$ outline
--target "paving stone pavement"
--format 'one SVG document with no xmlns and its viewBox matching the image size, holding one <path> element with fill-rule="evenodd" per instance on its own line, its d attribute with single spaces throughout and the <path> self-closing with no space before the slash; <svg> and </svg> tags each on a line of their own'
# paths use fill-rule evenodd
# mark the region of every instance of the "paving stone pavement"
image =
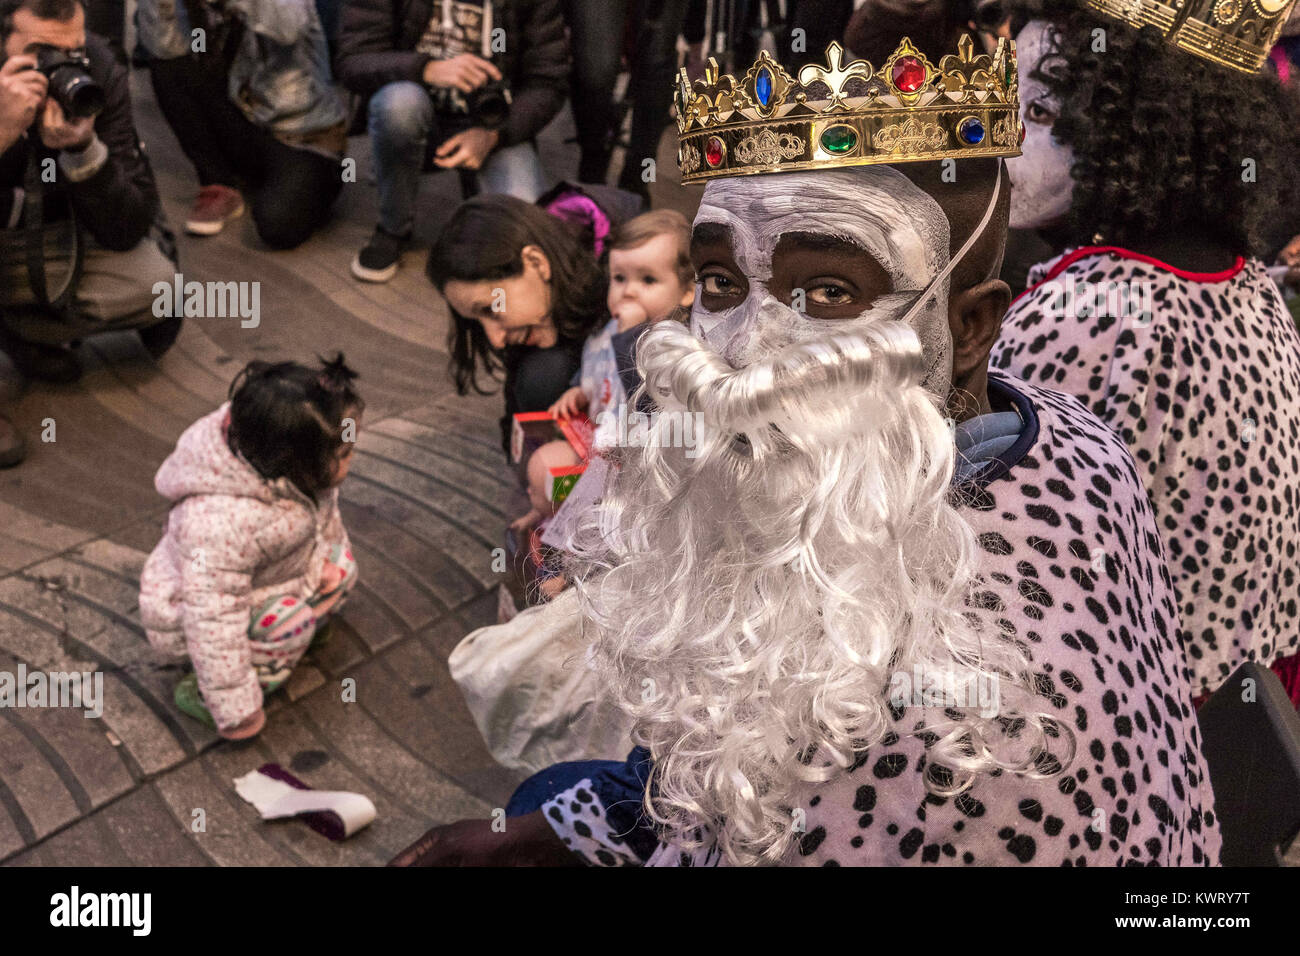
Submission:
<svg viewBox="0 0 1300 956">
<path fill-rule="evenodd" d="M 105 676 L 102 719 L 66 708 L 0 709 L 0 860 L 13 865 L 278 865 L 381 864 L 435 823 L 492 814 L 521 778 L 491 761 L 445 668 L 446 655 L 462 635 L 495 619 L 497 580 L 489 565 L 514 486 L 495 437 L 496 404 L 449 399 L 374 423 L 362 430 L 352 475 L 342 488 L 342 506 L 361 570 L 360 581 L 324 649 L 312 652 L 296 670 L 286 690 L 268 702 L 268 728 L 252 743 L 228 742 L 176 710 L 170 698 L 181 668 L 155 659 L 137 618 L 137 580 L 148 552 L 133 542 L 156 540 L 160 519 L 155 513 L 113 534 L 77 544 L 0 578 L 0 670 L 99 671 Z M 377 822 L 343 844 L 330 843 L 298 821 L 265 823 L 233 790 L 232 779 L 268 761 L 278 762 L 316 788 L 353 790 L 370 796 L 377 808 Z M 344 703 L 342 679 L 355 680 L 356 702 Z M 195 833 L 200 809 L 205 827 Z"/>
</svg>

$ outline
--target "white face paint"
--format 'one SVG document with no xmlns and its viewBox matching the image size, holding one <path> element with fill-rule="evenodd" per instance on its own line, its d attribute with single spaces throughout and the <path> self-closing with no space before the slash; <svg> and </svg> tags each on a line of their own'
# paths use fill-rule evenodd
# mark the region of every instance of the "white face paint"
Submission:
<svg viewBox="0 0 1300 956">
<path fill-rule="evenodd" d="M 1051 53 L 1051 25 L 1045 20 L 1032 20 L 1024 27 L 1016 39 L 1018 61 L 1028 67 L 1020 76 L 1020 114 L 1026 133 L 1021 156 L 1006 160 L 1012 184 L 1009 225 L 1013 228 L 1031 229 L 1054 225 L 1062 220 L 1070 210 L 1074 183 L 1070 173 L 1074 158 L 1071 149 L 1055 140 L 1052 134 L 1052 126 L 1061 109 L 1059 98 L 1051 94 L 1041 77 L 1043 73 L 1054 73 L 1064 68 L 1064 58 Z"/>
<path fill-rule="evenodd" d="M 741 304 L 718 313 L 705 310 L 698 292 L 692 312 L 692 329 L 736 368 L 746 367 L 789 345 L 831 331 L 850 331 L 867 323 L 902 317 L 911 303 L 948 262 L 949 227 L 946 215 L 936 201 L 894 168 L 875 166 L 716 180 L 708 184 L 694 224 L 713 223 L 730 229 L 733 258 L 748 280 L 749 294 Z M 768 290 L 774 252 L 783 235 L 797 232 L 831 236 L 851 242 L 866 251 L 889 274 L 894 291 L 876 298 L 864 312 L 848 320 L 815 320 L 777 300 Z M 944 398 L 950 388 L 952 345 L 948 319 L 946 279 L 911 320 L 924 350 L 928 370 L 924 385 Z"/>
</svg>

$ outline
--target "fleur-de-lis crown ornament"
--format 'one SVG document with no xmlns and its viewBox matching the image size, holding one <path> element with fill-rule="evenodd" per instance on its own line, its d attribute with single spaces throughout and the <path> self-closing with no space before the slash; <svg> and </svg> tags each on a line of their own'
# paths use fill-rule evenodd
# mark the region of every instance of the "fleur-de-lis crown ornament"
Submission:
<svg viewBox="0 0 1300 956">
<path fill-rule="evenodd" d="M 957 53 L 942 57 L 937 67 L 905 37 L 878 70 L 865 60 L 845 61 L 845 50 L 836 42 L 828 47 L 822 62 L 804 65 L 793 76 L 764 50 L 740 78 L 721 74 L 712 58 L 703 78 L 692 85 L 682 70 L 674 93 L 679 135 L 678 159 L 684 184 L 722 177 L 833 167 L 972 157 L 1006 157 L 1019 155 L 1023 131 L 1020 123 L 1014 42 L 1002 38 L 993 55 L 976 54 L 969 36 L 960 40 Z"/>
</svg>

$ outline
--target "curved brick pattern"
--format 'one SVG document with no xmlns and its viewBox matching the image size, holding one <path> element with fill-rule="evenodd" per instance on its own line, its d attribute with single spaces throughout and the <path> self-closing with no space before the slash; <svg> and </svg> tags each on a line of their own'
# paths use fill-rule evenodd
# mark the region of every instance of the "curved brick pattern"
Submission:
<svg viewBox="0 0 1300 956">
<path fill-rule="evenodd" d="M 103 675 L 103 717 L 91 720 L 72 709 L 6 709 L 0 712 L 0 858 L 13 865 L 200 865 L 378 865 L 432 825 L 466 817 L 486 817 L 505 802 L 520 776 L 497 766 L 487 754 L 446 670 L 445 656 L 467 629 L 494 613 L 496 576 L 491 573 L 487 533 L 500 534 L 512 506 L 513 476 L 496 447 L 462 433 L 475 420 L 486 434 L 494 427 L 498 400 L 445 397 L 407 410 L 414 418 L 375 419 L 373 443 L 358 450 L 358 479 L 343 486 L 342 507 L 364 575 L 326 645 L 306 657 L 284 690 L 267 701 L 268 729 L 252 744 L 230 744 L 174 709 L 170 694 L 183 668 L 156 658 L 144 640 L 138 616 L 138 574 L 166 516 L 164 503 L 123 506 L 111 534 L 97 535 L 93 520 L 84 531 L 58 520 L 65 498 L 41 497 L 13 511 L 15 533 L 0 546 L 0 670 L 86 671 Z M 329 843 L 298 821 L 265 822 L 233 790 L 232 779 L 267 761 L 278 761 L 318 788 L 355 790 L 369 795 L 380 813 L 375 824 L 344 844 Z M 106 362 L 83 400 L 142 381 L 138 368 L 120 375 Z M 128 430 L 142 407 L 116 393 L 98 406 L 119 415 L 118 430 Z M 154 470 L 170 447 L 158 442 L 130 457 Z M 203 378 L 191 406 L 205 408 L 213 398 L 215 373 Z M 177 416 L 155 419 L 171 440 L 189 423 Z M 182 405 L 170 386 L 149 388 L 150 400 Z M 342 679 L 356 680 L 357 703 L 341 701 Z M 109 473 L 128 456 L 118 454 L 93 463 Z M 204 350 L 195 349 L 180 366 L 193 374 Z M 194 808 L 206 811 L 206 831 L 193 830 Z M 453 439 L 438 425 L 463 431 Z"/>
</svg>

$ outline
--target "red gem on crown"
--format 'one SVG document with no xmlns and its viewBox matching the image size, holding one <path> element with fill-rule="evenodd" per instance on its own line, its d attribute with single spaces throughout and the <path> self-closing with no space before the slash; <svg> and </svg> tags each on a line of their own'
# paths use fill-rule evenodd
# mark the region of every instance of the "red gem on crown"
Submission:
<svg viewBox="0 0 1300 956">
<path fill-rule="evenodd" d="M 709 138 L 706 144 L 705 154 L 705 158 L 709 166 L 715 168 L 720 165 L 723 159 L 723 145 L 721 140 L 717 136 Z"/>
<path fill-rule="evenodd" d="M 926 76 L 925 66 L 917 57 L 906 55 L 898 58 L 892 66 L 891 77 L 894 86 L 901 92 L 910 93 L 917 91 L 924 83 Z"/>
</svg>

